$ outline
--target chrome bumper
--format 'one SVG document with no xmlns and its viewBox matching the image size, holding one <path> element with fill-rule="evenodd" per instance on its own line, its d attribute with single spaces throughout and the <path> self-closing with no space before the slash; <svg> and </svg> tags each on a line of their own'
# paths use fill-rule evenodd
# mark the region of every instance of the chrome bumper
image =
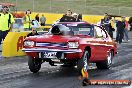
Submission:
<svg viewBox="0 0 132 88">
<path fill-rule="evenodd" d="M 70 53 L 81 53 L 83 51 L 80 49 L 69 49 L 67 50 L 55 49 L 41 48 L 23 48 L 22 51 L 27 52 L 57 52 Z"/>
</svg>

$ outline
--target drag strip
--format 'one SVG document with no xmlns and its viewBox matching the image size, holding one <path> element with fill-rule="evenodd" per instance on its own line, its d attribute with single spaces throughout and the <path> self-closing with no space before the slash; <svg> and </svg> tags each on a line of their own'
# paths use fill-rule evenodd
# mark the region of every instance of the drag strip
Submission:
<svg viewBox="0 0 132 88">
<path fill-rule="evenodd" d="M 39 73 L 35 74 L 33 74 L 29 71 L 27 62 L 28 60 L 29 59 L 26 56 L 22 57 L 4 58 L 0 59 L 0 88 L 83 88 L 81 83 L 82 81 L 78 79 L 79 74 L 78 73 L 76 68 L 66 68 L 58 66 L 51 66 L 47 63 L 42 64 L 42 68 Z M 125 79 L 132 80 L 132 40 L 132 32 L 130 32 L 129 35 L 130 35 L 130 39 L 131 41 L 128 43 L 122 43 L 120 46 L 118 43 L 118 55 L 114 58 L 112 67 L 108 70 L 98 70 L 94 64 L 92 64 L 92 65 L 88 71 L 89 71 L 89 75 L 90 79 Z M 85 87 L 84 88 L 86 88 L 132 88 L 132 86 L 120 85 L 89 85 Z"/>
</svg>

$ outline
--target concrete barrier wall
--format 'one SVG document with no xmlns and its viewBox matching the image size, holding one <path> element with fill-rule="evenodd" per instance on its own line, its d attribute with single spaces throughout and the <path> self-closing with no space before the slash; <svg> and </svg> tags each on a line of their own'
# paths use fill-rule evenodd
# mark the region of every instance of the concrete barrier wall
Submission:
<svg viewBox="0 0 132 88">
<path fill-rule="evenodd" d="M 2 51 L 2 56 L 5 57 L 20 56 L 22 56 L 26 54 L 22 51 L 23 45 L 23 41 L 25 37 L 26 37 L 28 32 L 9 32 L 4 41 L 3 40 Z"/>
</svg>

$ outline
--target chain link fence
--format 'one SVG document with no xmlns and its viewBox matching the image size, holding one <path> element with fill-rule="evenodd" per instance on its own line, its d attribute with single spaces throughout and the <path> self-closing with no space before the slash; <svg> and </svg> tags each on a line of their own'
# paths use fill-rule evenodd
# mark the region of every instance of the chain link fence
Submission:
<svg viewBox="0 0 132 88">
<path fill-rule="evenodd" d="M 7 3 L 7 2 L 11 3 L 15 3 L 18 11 L 24 11 L 28 9 L 30 9 L 35 12 L 43 12 L 58 13 L 66 13 L 64 12 L 68 9 L 71 9 L 73 12 L 85 14 L 98 15 L 103 15 L 104 13 L 108 13 L 113 15 L 117 15 L 132 16 L 132 7 L 125 7 L 121 6 L 119 7 L 113 6 L 115 7 L 109 6 L 97 6 L 89 5 L 89 4 L 88 0 L 0 0 L 0 2 Z"/>
</svg>

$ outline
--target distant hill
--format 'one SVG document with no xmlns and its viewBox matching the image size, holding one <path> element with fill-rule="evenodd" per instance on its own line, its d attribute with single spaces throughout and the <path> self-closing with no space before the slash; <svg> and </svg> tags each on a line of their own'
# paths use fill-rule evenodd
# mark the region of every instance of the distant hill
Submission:
<svg viewBox="0 0 132 88">
<path fill-rule="evenodd" d="M 68 9 L 74 10 L 72 11 L 75 12 L 85 14 L 86 14 L 103 15 L 105 12 L 116 15 L 121 15 L 132 16 L 132 0 L 0 0 L 0 2 L 9 2 L 16 3 L 18 8 L 18 10 L 22 10 L 25 11 L 27 9 L 31 9 L 32 11 L 39 12 L 46 12 L 59 13 L 63 13 Z"/>
</svg>

